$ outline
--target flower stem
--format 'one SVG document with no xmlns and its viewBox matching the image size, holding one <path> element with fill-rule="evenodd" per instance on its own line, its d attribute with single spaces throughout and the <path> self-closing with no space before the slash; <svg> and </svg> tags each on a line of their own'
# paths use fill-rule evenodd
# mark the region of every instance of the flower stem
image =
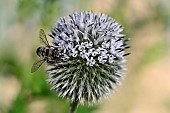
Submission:
<svg viewBox="0 0 170 113">
<path fill-rule="evenodd" d="M 73 101 L 72 103 L 71 101 L 70 107 L 68 113 L 76 113 L 76 110 L 78 106 L 78 101 Z"/>
</svg>

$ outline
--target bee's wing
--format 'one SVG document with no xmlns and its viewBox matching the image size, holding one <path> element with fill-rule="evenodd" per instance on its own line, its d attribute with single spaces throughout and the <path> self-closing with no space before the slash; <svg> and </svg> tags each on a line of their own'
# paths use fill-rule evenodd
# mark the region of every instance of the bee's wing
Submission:
<svg viewBox="0 0 170 113">
<path fill-rule="evenodd" d="M 43 29 L 40 29 L 39 35 L 40 41 L 41 42 L 46 45 L 49 46 L 50 46 L 47 39 L 46 35 Z"/>
<path fill-rule="evenodd" d="M 37 59 L 39 60 L 35 61 L 31 69 L 31 73 L 35 72 L 45 61 L 45 59 Z"/>
</svg>

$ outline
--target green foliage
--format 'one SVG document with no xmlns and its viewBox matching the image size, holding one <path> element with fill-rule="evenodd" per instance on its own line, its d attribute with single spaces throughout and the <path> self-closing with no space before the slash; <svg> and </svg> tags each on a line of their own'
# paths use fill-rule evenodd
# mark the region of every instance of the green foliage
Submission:
<svg viewBox="0 0 170 113">
<path fill-rule="evenodd" d="M 8 113 L 25 113 L 26 110 L 27 98 L 23 93 L 22 91 L 17 97 L 12 106 L 9 110 Z"/>
<path fill-rule="evenodd" d="M 6 73 L 3 75 L 8 75 L 13 74 L 17 76 L 19 79 L 21 77 L 23 73 L 22 74 L 23 66 L 22 65 L 18 60 L 16 56 L 15 57 L 13 53 L 4 53 L 6 54 L 2 54 L 0 57 L 0 67 L 1 73 Z"/>
<path fill-rule="evenodd" d="M 28 81 L 27 88 L 32 92 L 32 96 L 49 96 L 50 95 L 50 91 L 48 86 L 47 85 L 45 81 L 45 77 L 43 73 L 42 72 L 39 74 L 34 75 L 36 74 L 32 75 L 30 75 L 31 77 L 29 79 L 29 83 Z"/>
<path fill-rule="evenodd" d="M 57 94 L 54 94 L 50 96 L 49 95 L 48 100 L 49 102 L 47 108 L 47 113 L 67 113 L 68 112 L 69 104 L 67 100 L 62 100 L 64 99 L 59 98 L 56 96 L 55 95 Z"/>
<path fill-rule="evenodd" d="M 18 4 L 18 16 L 20 21 L 24 21 L 31 18 L 31 19 L 35 19 L 37 15 L 38 17 L 39 15 L 39 18 L 40 24 L 44 27 L 51 26 L 56 20 L 58 12 L 58 0 L 41 0 L 43 1 L 39 0 L 20 0 Z"/>
<path fill-rule="evenodd" d="M 98 110 L 98 106 L 79 106 L 77 110 L 77 113 L 93 113 L 97 108 Z"/>
<path fill-rule="evenodd" d="M 141 60 L 136 68 L 137 68 L 137 70 L 142 68 L 160 59 L 166 56 L 167 55 L 167 51 L 166 47 L 167 49 L 167 44 L 163 41 L 161 41 L 157 43 L 151 47 L 145 50 L 145 54 Z"/>
<path fill-rule="evenodd" d="M 50 28 L 48 27 L 50 26 L 56 21 L 58 13 L 59 13 L 58 10 L 57 1 L 59 0 L 45 0 L 45 1 L 42 8 L 41 13 L 40 21 L 41 21 L 42 26 Z"/>
<path fill-rule="evenodd" d="M 170 113 L 170 98 L 169 97 L 165 99 L 164 102 L 164 108 L 165 106 Z"/>
<path fill-rule="evenodd" d="M 32 16 L 36 11 L 40 9 L 40 5 L 42 4 L 39 4 L 38 0 L 19 0 L 18 7 L 19 19 L 23 20 L 30 16 Z"/>
</svg>

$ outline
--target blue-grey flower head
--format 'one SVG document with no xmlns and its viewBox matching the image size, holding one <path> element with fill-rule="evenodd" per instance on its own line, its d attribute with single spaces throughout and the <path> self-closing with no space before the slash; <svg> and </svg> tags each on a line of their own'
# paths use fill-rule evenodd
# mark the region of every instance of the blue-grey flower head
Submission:
<svg viewBox="0 0 170 113">
<path fill-rule="evenodd" d="M 59 47 L 59 51 L 62 61 L 61 63 L 57 63 L 52 66 L 52 68 L 48 69 L 47 72 L 49 76 L 48 82 L 52 84 L 52 90 L 56 90 L 59 96 L 64 98 L 68 98 L 72 101 L 78 101 L 83 104 L 86 101 L 91 104 L 101 100 L 102 98 L 107 96 L 111 94 L 111 92 L 115 90 L 115 86 L 120 84 L 121 80 L 124 76 L 124 72 L 125 68 L 124 64 L 126 60 L 125 61 L 125 56 L 130 53 L 125 53 L 125 49 L 130 47 L 126 45 L 129 39 L 125 39 L 125 35 L 120 33 L 123 31 L 123 27 L 113 19 L 104 14 L 100 13 L 95 13 L 91 12 L 86 12 L 74 13 L 65 17 L 61 17 L 52 28 L 50 36 L 53 38 L 53 44 Z"/>
</svg>

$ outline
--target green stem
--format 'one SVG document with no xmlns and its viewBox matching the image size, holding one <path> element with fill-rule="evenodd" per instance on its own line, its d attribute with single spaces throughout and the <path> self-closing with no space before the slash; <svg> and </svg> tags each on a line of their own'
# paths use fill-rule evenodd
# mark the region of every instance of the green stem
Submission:
<svg viewBox="0 0 170 113">
<path fill-rule="evenodd" d="M 68 113 L 76 113 L 76 110 L 78 106 L 78 101 L 73 101 L 75 102 L 71 102 L 70 107 Z"/>
</svg>

